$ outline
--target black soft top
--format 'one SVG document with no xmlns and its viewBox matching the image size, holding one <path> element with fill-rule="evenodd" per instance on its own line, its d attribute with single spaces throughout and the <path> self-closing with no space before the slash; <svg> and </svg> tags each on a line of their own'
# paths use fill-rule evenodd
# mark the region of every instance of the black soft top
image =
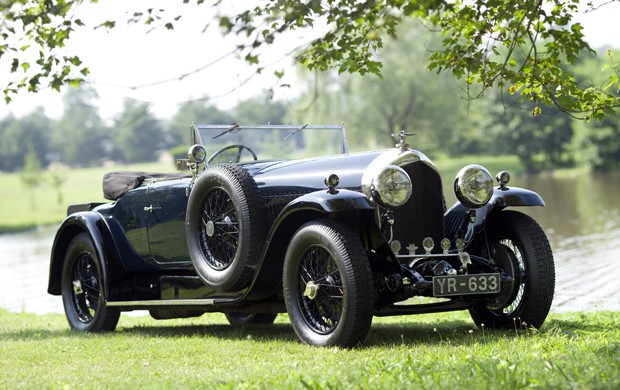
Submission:
<svg viewBox="0 0 620 390">
<path fill-rule="evenodd" d="M 103 190 L 104 198 L 110 200 L 116 200 L 122 197 L 129 190 L 139 187 L 146 180 L 155 180 L 176 179 L 190 177 L 192 176 L 185 173 L 156 173 L 142 172 L 120 171 L 103 174 Z"/>
</svg>

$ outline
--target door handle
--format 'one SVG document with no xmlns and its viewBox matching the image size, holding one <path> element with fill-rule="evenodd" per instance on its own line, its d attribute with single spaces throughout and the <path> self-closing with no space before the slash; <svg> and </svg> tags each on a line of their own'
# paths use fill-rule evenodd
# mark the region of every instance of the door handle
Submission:
<svg viewBox="0 0 620 390">
<path fill-rule="evenodd" d="M 161 210 L 161 207 L 159 207 L 150 205 L 145 207 L 144 206 L 144 211 L 152 213 L 154 209 L 155 210 Z"/>
</svg>

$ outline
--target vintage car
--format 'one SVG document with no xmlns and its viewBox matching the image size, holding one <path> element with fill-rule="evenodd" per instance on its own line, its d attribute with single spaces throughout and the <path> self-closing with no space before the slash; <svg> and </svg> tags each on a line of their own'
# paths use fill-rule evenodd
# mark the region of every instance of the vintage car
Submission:
<svg viewBox="0 0 620 390">
<path fill-rule="evenodd" d="M 243 126 L 236 124 L 226 126 L 192 125 L 189 158 L 177 161 L 182 173 L 113 172 L 104 176 L 103 195 L 112 202 L 72 205 L 57 232 L 52 249 L 48 293 L 61 296 L 70 327 L 84 332 L 114 331 L 121 311 L 148 310 L 155 319 L 190 317 L 210 312 L 223 312 L 232 324 L 272 324 L 277 314 L 286 311 L 299 340 L 310 345 L 351 347 L 364 342 L 374 317 L 461 310 L 468 310 L 476 324 L 488 328 L 541 327 L 551 307 L 555 281 L 553 255 L 544 231 L 531 217 L 507 207 L 545 205 L 539 194 L 509 185 L 509 173 L 498 173 L 496 186 L 486 168 L 469 164 L 458 172 L 453 186 L 458 201 L 447 210 L 440 174 L 428 157 L 409 146 L 406 132 L 399 133 L 400 142 L 394 149 L 349 153 L 344 126 Z"/>
</svg>

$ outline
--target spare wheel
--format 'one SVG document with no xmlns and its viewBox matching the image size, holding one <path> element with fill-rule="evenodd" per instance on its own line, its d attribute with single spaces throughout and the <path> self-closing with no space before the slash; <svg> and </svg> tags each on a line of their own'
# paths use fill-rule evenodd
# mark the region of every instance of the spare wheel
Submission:
<svg viewBox="0 0 620 390">
<path fill-rule="evenodd" d="M 221 164 L 207 168 L 196 181 L 189 195 L 186 218 L 186 234 L 189 253 L 196 271 L 206 284 L 218 291 L 237 291 L 248 286 L 259 258 L 264 239 L 264 208 L 259 198 L 257 185 L 249 173 L 238 166 L 230 164 Z"/>
</svg>

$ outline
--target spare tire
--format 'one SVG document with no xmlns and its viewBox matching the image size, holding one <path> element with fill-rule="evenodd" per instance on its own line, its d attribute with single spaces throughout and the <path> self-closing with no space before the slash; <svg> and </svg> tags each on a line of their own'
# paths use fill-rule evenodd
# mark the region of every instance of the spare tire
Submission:
<svg viewBox="0 0 620 390">
<path fill-rule="evenodd" d="M 264 240 L 265 234 L 262 202 L 258 194 L 258 188 L 251 175 L 238 166 L 230 164 L 221 164 L 207 168 L 196 181 L 189 196 L 186 217 L 186 234 L 189 253 L 196 272 L 205 283 L 217 291 L 238 291 L 248 286 L 258 261 Z"/>
</svg>

